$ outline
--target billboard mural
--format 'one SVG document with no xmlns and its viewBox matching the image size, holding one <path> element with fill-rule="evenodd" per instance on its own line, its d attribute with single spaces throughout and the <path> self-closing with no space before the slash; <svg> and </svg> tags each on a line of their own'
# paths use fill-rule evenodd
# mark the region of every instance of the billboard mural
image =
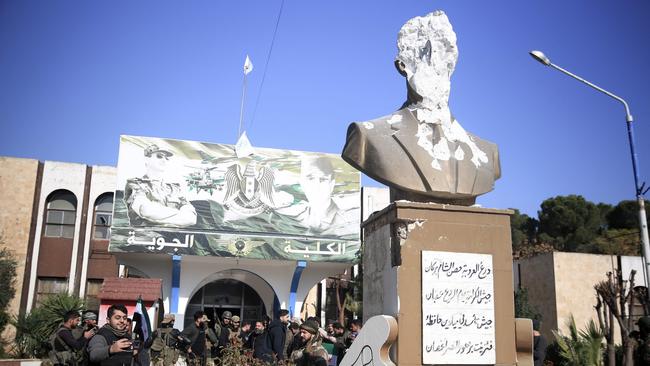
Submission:
<svg viewBox="0 0 650 366">
<path fill-rule="evenodd" d="M 238 159 L 233 145 L 133 136 L 121 136 L 113 220 L 109 252 L 140 252 L 243 257 L 261 259 L 349 262 L 355 261 L 359 246 L 360 196 L 360 174 L 337 155 L 286 150 L 256 148 L 253 154 Z"/>
</svg>

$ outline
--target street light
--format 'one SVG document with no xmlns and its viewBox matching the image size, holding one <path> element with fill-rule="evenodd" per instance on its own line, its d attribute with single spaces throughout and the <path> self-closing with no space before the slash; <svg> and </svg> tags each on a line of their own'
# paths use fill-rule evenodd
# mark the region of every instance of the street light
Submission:
<svg viewBox="0 0 650 366">
<path fill-rule="evenodd" d="M 565 74 L 570 76 L 587 85 L 615 99 L 623 104 L 625 109 L 626 115 L 627 129 L 635 183 L 635 193 L 639 208 L 639 214 L 638 212 L 643 254 L 643 258 L 645 265 L 645 273 L 646 287 L 650 288 L 650 248 L 644 199 L 643 195 L 649 190 L 645 188 L 645 183 L 639 184 L 639 177 L 637 165 L 637 155 L 635 149 L 634 139 L 633 120 L 629 107 L 626 101 L 614 94 L 609 92 L 586 80 L 552 63 L 548 57 L 542 52 L 537 50 L 534 50 L 529 52 L 534 59 L 546 66 L 549 66 Z"/>
</svg>

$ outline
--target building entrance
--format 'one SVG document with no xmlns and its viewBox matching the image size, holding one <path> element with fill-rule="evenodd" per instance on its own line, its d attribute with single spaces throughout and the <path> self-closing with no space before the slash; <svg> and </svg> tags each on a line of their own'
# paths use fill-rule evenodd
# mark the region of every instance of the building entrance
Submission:
<svg viewBox="0 0 650 366">
<path fill-rule="evenodd" d="M 224 311 L 229 311 L 234 315 L 238 315 L 242 321 L 253 321 L 262 319 L 266 312 L 264 304 L 258 293 L 251 287 L 245 283 L 234 279 L 221 279 L 208 283 L 196 292 L 189 302 L 186 309 L 184 323 L 186 327 L 193 322 L 193 316 L 196 311 L 201 310 L 211 319 L 211 325 L 214 325 L 214 320 L 221 317 Z"/>
</svg>

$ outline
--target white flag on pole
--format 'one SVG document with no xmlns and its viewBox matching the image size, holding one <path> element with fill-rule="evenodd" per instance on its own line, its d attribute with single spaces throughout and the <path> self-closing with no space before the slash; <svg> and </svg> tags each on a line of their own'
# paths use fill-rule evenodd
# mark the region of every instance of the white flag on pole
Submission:
<svg viewBox="0 0 650 366">
<path fill-rule="evenodd" d="M 253 64 L 248 55 L 247 54 L 244 66 L 244 74 L 247 75 L 253 70 Z"/>
<path fill-rule="evenodd" d="M 255 153 L 255 151 L 247 136 L 245 130 L 241 135 L 235 146 L 235 151 L 238 158 L 242 158 L 251 155 Z"/>
</svg>

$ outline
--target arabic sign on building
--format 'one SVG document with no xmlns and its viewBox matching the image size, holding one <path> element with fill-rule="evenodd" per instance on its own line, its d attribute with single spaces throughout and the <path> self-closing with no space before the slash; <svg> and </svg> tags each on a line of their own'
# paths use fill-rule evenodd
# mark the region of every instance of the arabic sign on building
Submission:
<svg viewBox="0 0 650 366">
<path fill-rule="evenodd" d="M 495 324 L 492 256 L 488 254 L 479 254 L 427 251 L 422 251 L 422 346 L 423 364 L 495 364 Z"/>
<path fill-rule="evenodd" d="M 285 150 L 255 148 L 253 154 L 238 159 L 233 145 L 132 136 L 121 136 L 111 241 L 108 249 L 112 252 L 157 252 L 196 255 L 234 256 L 263 259 L 353 262 L 359 249 L 360 195 L 360 174 L 336 155 Z"/>
</svg>

